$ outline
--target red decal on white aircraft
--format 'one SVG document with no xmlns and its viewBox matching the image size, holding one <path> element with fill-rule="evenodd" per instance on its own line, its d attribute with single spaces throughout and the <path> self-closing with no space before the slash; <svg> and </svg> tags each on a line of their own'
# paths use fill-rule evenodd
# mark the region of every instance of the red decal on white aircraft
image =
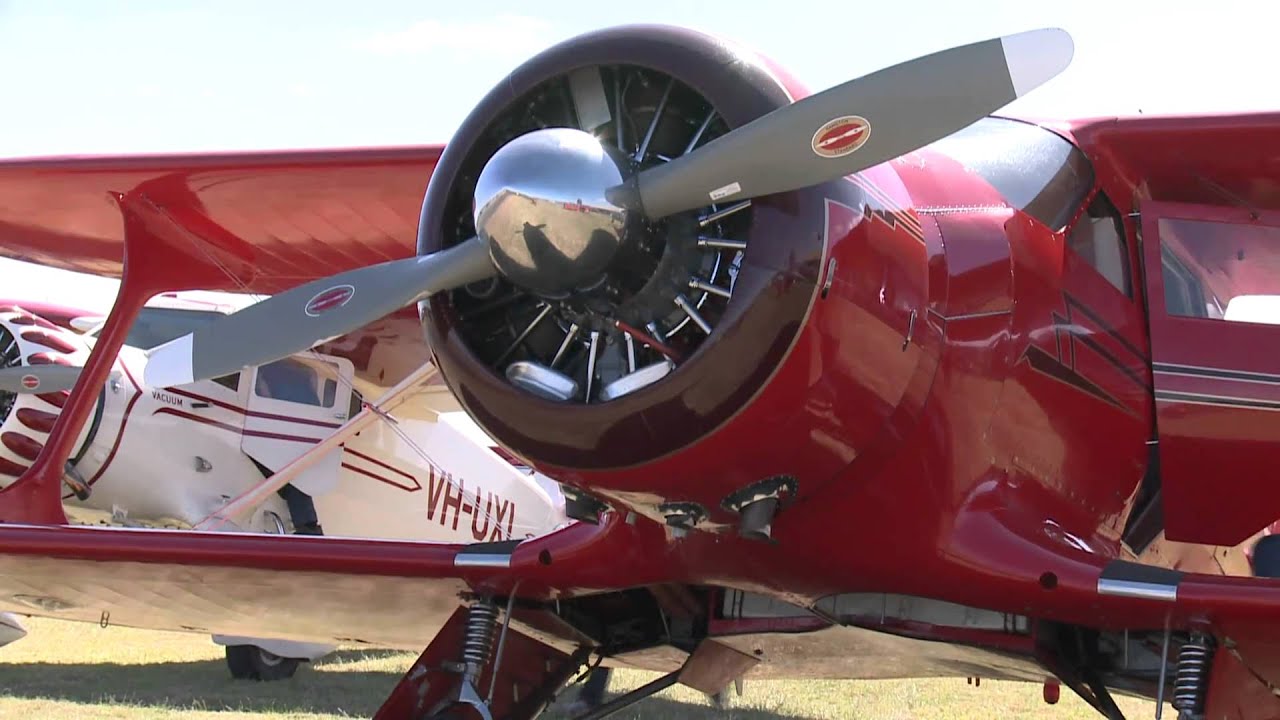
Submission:
<svg viewBox="0 0 1280 720">
<path fill-rule="evenodd" d="M 390 486 L 395 487 L 410 493 L 424 489 L 416 476 L 349 447 L 345 447 L 345 454 L 351 457 L 350 461 L 343 460 L 342 467 Z M 356 466 L 353 462 L 357 458 L 372 465 L 386 470 L 405 479 L 405 482 L 394 478 L 366 468 Z"/>
<path fill-rule="evenodd" d="M 515 506 L 514 501 L 503 500 L 495 497 L 496 517 L 494 523 L 494 528 L 493 533 L 489 539 L 492 541 L 502 540 L 502 521 L 507 518 L 506 533 L 506 539 L 511 539 L 513 531 L 513 525 L 515 517 Z M 508 516 L 508 509 L 510 513 Z"/>
<path fill-rule="evenodd" d="M 442 525 L 447 524 L 447 518 L 450 508 L 454 509 L 451 530 L 456 531 L 463 508 L 465 493 L 462 479 L 448 476 L 452 480 L 444 489 L 444 496 L 441 520 Z"/>
<path fill-rule="evenodd" d="M 428 467 L 427 519 L 438 521 L 441 526 L 457 531 L 460 518 L 463 513 L 471 516 L 471 535 L 477 541 L 496 541 L 512 537 L 516 509 L 514 501 L 505 499 L 490 491 L 467 493 L 462 479 L 449 473 Z"/>
<path fill-rule="evenodd" d="M 870 136 L 871 130 L 869 122 L 861 116 L 843 116 L 831 120 L 819 127 L 813 136 L 811 143 L 813 151 L 822 158 L 838 158 L 856 151 L 866 143 Z"/>
<path fill-rule="evenodd" d="M 309 317 L 316 317 L 328 311 L 339 308 L 348 303 L 355 293 L 354 287 L 350 285 L 339 285 L 322 291 L 311 298 L 305 306 L 304 311 Z"/>
<path fill-rule="evenodd" d="M 25 389 L 35 389 L 39 387 L 40 382 L 37 376 L 29 374 L 21 377 L 21 383 Z"/>
</svg>

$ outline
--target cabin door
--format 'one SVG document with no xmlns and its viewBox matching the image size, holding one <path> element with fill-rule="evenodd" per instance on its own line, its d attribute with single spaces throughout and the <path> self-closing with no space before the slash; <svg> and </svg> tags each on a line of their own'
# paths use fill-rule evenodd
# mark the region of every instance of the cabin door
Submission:
<svg viewBox="0 0 1280 720">
<path fill-rule="evenodd" d="M 244 452 L 272 471 L 277 471 L 310 450 L 320 441 L 340 428 L 348 418 L 351 402 L 353 367 L 348 359 L 312 354 L 305 356 L 293 356 L 246 371 L 249 387 L 248 411 L 242 437 L 242 448 Z M 341 446 L 331 450 L 291 481 L 294 486 L 313 496 L 325 494 L 336 486 L 343 452 Z"/>
<path fill-rule="evenodd" d="M 1141 205 L 1142 249 L 1150 329 L 1165 531 L 1167 539 L 1227 546 L 1238 544 L 1280 518 L 1280 372 L 1280 212 L 1255 212 L 1241 207 L 1155 202 Z"/>
</svg>

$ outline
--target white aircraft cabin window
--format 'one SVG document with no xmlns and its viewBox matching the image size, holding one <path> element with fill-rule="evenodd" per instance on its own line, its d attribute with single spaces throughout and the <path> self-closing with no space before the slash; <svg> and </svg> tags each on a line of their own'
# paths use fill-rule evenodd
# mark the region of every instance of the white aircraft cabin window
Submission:
<svg viewBox="0 0 1280 720">
<path fill-rule="evenodd" d="M 287 358 L 261 366 L 258 370 L 254 391 L 256 396 L 327 408 L 334 407 L 338 382 L 332 377 L 327 377 L 311 365 L 292 358 Z M 335 367 L 332 374 L 338 374 Z"/>
<path fill-rule="evenodd" d="M 238 392 L 241 373 L 237 373 L 231 374 L 214 378 L 213 377 L 212 381 L 229 389 Z"/>
<path fill-rule="evenodd" d="M 1090 204 L 1086 212 L 1071 229 L 1067 238 L 1067 246 L 1095 269 L 1114 286 L 1126 295 L 1132 297 L 1127 247 L 1123 224 L 1119 213 L 1104 194 L 1098 193 Z"/>
<path fill-rule="evenodd" d="M 1170 218 L 1160 218 L 1159 224 L 1162 258 L 1162 272 L 1167 310 L 1172 315 L 1264 324 L 1280 324 L 1280 228 L 1257 225 Z"/>
</svg>

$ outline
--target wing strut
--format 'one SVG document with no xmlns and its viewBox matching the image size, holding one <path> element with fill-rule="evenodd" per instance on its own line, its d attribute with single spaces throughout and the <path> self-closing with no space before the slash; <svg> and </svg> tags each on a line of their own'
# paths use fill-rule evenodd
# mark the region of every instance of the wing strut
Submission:
<svg viewBox="0 0 1280 720">
<path fill-rule="evenodd" d="M 122 216 L 124 241 L 121 284 L 111 311 L 89 357 L 39 456 L 23 475 L 0 492 L 0 522 L 61 525 L 68 522 L 61 502 L 61 490 L 67 462 L 78 435 L 94 409 L 99 393 L 136 318 L 147 301 L 157 293 L 224 286 L 228 272 L 251 273 L 251 266 L 212 240 L 183 225 L 148 197 L 146 183 L 125 194 L 110 193 Z"/>
<path fill-rule="evenodd" d="M 234 519 L 252 510 L 324 455 L 382 416 L 386 415 L 408 400 L 421 388 L 437 376 L 438 369 L 433 362 L 427 362 L 371 404 L 365 404 L 359 412 L 331 434 L 308 451 L 287 464 L 277 472 L 262 480 L 195 525 L 195 530 L 218 530 Z"/>
</svg>

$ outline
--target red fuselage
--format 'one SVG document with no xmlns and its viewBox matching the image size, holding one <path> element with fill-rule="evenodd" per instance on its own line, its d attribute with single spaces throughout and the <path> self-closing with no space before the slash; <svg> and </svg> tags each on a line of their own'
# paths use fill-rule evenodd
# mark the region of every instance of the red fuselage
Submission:
<svg viewBox="0 0 1280 720">
<path fill-rule="evenodd" d="M 1054 229 L 1028 212 L 1010 207 L 987 181 L 936 150 L 922 152 L 823 188 L 803 209 L 824 212 L 822 258 L 783 272 L 760 295 L 784 296 L 789 280 L 803 285 L 807 295 L 802 324 L 779 364 L 755 387 L 743 407 L 706 433 L 651 461 L 597 470 L 539 461 L 540 444 L 495 423 L 489 430 L 549 473 L 622 506 L 661 519 L 663 503 L 693 502 L 707 509 L 717 534 L 692 533 L 666 550 L 690 576 L 772 589 L 810 600 L 840 592 L 872 590 L 938 597 L 981 607 L 1025 609 L 1025 590 L 1053 567 L 1016 567 L 1018 553 L 974 532 L 966 518 L 997 519 L 1031 544 L 1122 557 L 1121 539 L 1146 469 L 1152 405 L 1141 307 L 1066 244 L 1097 189 L 1086 177 L 1058 194 L 1051 214 L 1067 223 Z M 723 499 L 746 485 L 777 475 L 794 477 L 797 488 L 775 520 L 772 544 L 740 539 L 732 534 L 737 516 L 721 507 Z M 610 446 L 631 440 L 601 434 L 565 437 L 562 444 L 607 458 Z M 689 405 L 715 388 L 686 388 Z M 721 377 L 740 377 L 736 368 L 723 367 Z"/>
</svg>

